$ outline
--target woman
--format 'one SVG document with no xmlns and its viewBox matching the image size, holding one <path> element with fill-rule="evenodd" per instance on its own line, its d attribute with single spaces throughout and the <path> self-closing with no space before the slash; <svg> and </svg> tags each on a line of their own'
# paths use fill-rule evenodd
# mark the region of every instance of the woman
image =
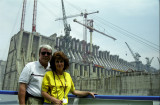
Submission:
<svg viewBox="0 0 160 105">
<path fill-rule="evenodd" d="M 48 71 L 45 75 L 43 79 L 42 86 L 42 95 L 44 98 L 44 104 L 50 104 L 50 103 L 58 105 L 67 105 L 68 101 L 68 93 L 70 92 L 75 95 L 81 96 L 85 96 L 90 95 L 94 98 L 95 98 L 94 93 L 85 91 L 81 91 L 75 90 L 74 84 L 71 77 L 69 73 L 65 72 L 69 67 L 69 60 L 63 52 L 59 51 L 58 51 L 53 54 L 53 55 L 50 62 L 50 66 L 52 71 Z"/>
</svg>

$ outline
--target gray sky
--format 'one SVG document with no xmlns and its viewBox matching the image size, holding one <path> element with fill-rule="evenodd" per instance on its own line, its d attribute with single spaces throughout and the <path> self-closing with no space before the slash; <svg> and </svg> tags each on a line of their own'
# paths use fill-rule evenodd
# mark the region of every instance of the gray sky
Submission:
<svg viewBox="0 0 160 105">
<path fill-rule="evenodd" d="M 88 15 L 88 19 L 94 19 L 94 28 L 118 39 L 115 41 L 103 35 L 93 31 L 93 44 L 100 46 L 100 50 L 105 51 L 105 50 L 110 51 L 110 54 L 115 55 L 119 55 L 119 57 L 129 62 L 134 60 L 134 59 L 126 45 L 125 42 L 127 42 L 135 54 L 137 51 L 141 56 L 140 60 L 146 65 L 146 61 L 145 57 L 154 58 L 151 64 L 152 67 L 159 68 L 157 57 L 159 57 L 159 53 L 158 49 L 159 43 L 159 0 L 64 0 L 65 10 L 67 16 L 72 15 L 79 14 L 87 10 L 88 13 L 97 11 L 98 9 L 99 13 Z M 0 0 L 0 36 L 0 60 L 6 60 L 7 58 L 10 40 L 10 38 L 20 30 L 20 26 L 23 0 Z M 37 9 L 37 22 L 36 20 L 37 30 L 41 35 L 49 36 L 55 33 L 59 35 L 63 35 L 63 21 L 55 21 L 56 18 L 62 17 L 61 0 L 38 0 Z M 77 23 L 73 22 L 75 18 L 79 21 L 83 23 L 83 17 L 76 17 L 67 19 L 67 23 L 71 25 L 71 37 L 82 40 L 83 38 L 83 27 Z M 31 32 L 32 28 L 33 0 L 27 0 L 26 13 L 24 28 L 24 30 Z M 87 39 L 88 43 L 90 39 L 88 31 Z"/>
</svg>

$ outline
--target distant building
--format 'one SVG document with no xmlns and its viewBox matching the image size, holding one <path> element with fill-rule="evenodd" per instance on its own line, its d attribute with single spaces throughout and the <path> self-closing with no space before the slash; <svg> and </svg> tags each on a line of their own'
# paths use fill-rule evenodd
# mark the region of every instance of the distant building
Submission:
<svg viewBox="0 0 160 105">
<path fill-rule="evenodd" d="M 4 76 L 6 64 L 6 61 L 0 60 L 0 90 L 2 90 L 2 87 Z"/>
</svg>

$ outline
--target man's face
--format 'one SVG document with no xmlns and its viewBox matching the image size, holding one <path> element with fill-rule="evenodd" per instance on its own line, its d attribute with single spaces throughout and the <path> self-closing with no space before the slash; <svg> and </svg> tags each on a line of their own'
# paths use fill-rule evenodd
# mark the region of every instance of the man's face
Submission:
<svg viewBox="0 0 160 105">
<path fill-rule="evenodd" d="M 50 60 L 52 55 L 51 51 L 52 53 L 52 51 L 45 48 L 42 48 L 40 54 L 39 55 L 39 59 L 41 63 L 48 63 Z"/>
</svg>

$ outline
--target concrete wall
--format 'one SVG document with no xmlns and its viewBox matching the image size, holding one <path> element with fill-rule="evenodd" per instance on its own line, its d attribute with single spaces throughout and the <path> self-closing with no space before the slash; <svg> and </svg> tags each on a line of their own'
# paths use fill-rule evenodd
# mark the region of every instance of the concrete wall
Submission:
<svg viewBox="0 0 160 105">
<path fill-rule="evenodd" d="M 98 79 L 80 78 L 74 78 L 74 81 L 76 89 L 82 90 L 91 91 L 95 92 L 101 95 L 134 95 L 151 96 L 159 96 L 160 94 L 160 74 L 154 74 L 136 73 L 123 73 L 123 74 L 115 76 L 112 76 L 104 78 Z"/>
<path fill-rule="evenodd" d="M 40 59 L 39 58 L 39 46 L 43 44 L 48 44 L 53 48 L 53 52 L 54 52 L 54 48 L 56 44 L 56 34 L 49 36 L 51 37 L 46 37 L 41 35 L 38 33 L 34 33 L 34 34 L 30 32 L 24 31 L 20 31 L 11 38 L 9 50 L 8 54 L 7 63 L 4 76 L 3 88 L 1 89 L 6 90 L 18 90 L 18 82 L 20 74 L 26 63 Z"/>
<path fill-rule="evenodd" d="M 6 61 L 0 60 L 0 90 L 2 90 L 2 87 L 4 76 L 6 64 Z"/>
</svg>

